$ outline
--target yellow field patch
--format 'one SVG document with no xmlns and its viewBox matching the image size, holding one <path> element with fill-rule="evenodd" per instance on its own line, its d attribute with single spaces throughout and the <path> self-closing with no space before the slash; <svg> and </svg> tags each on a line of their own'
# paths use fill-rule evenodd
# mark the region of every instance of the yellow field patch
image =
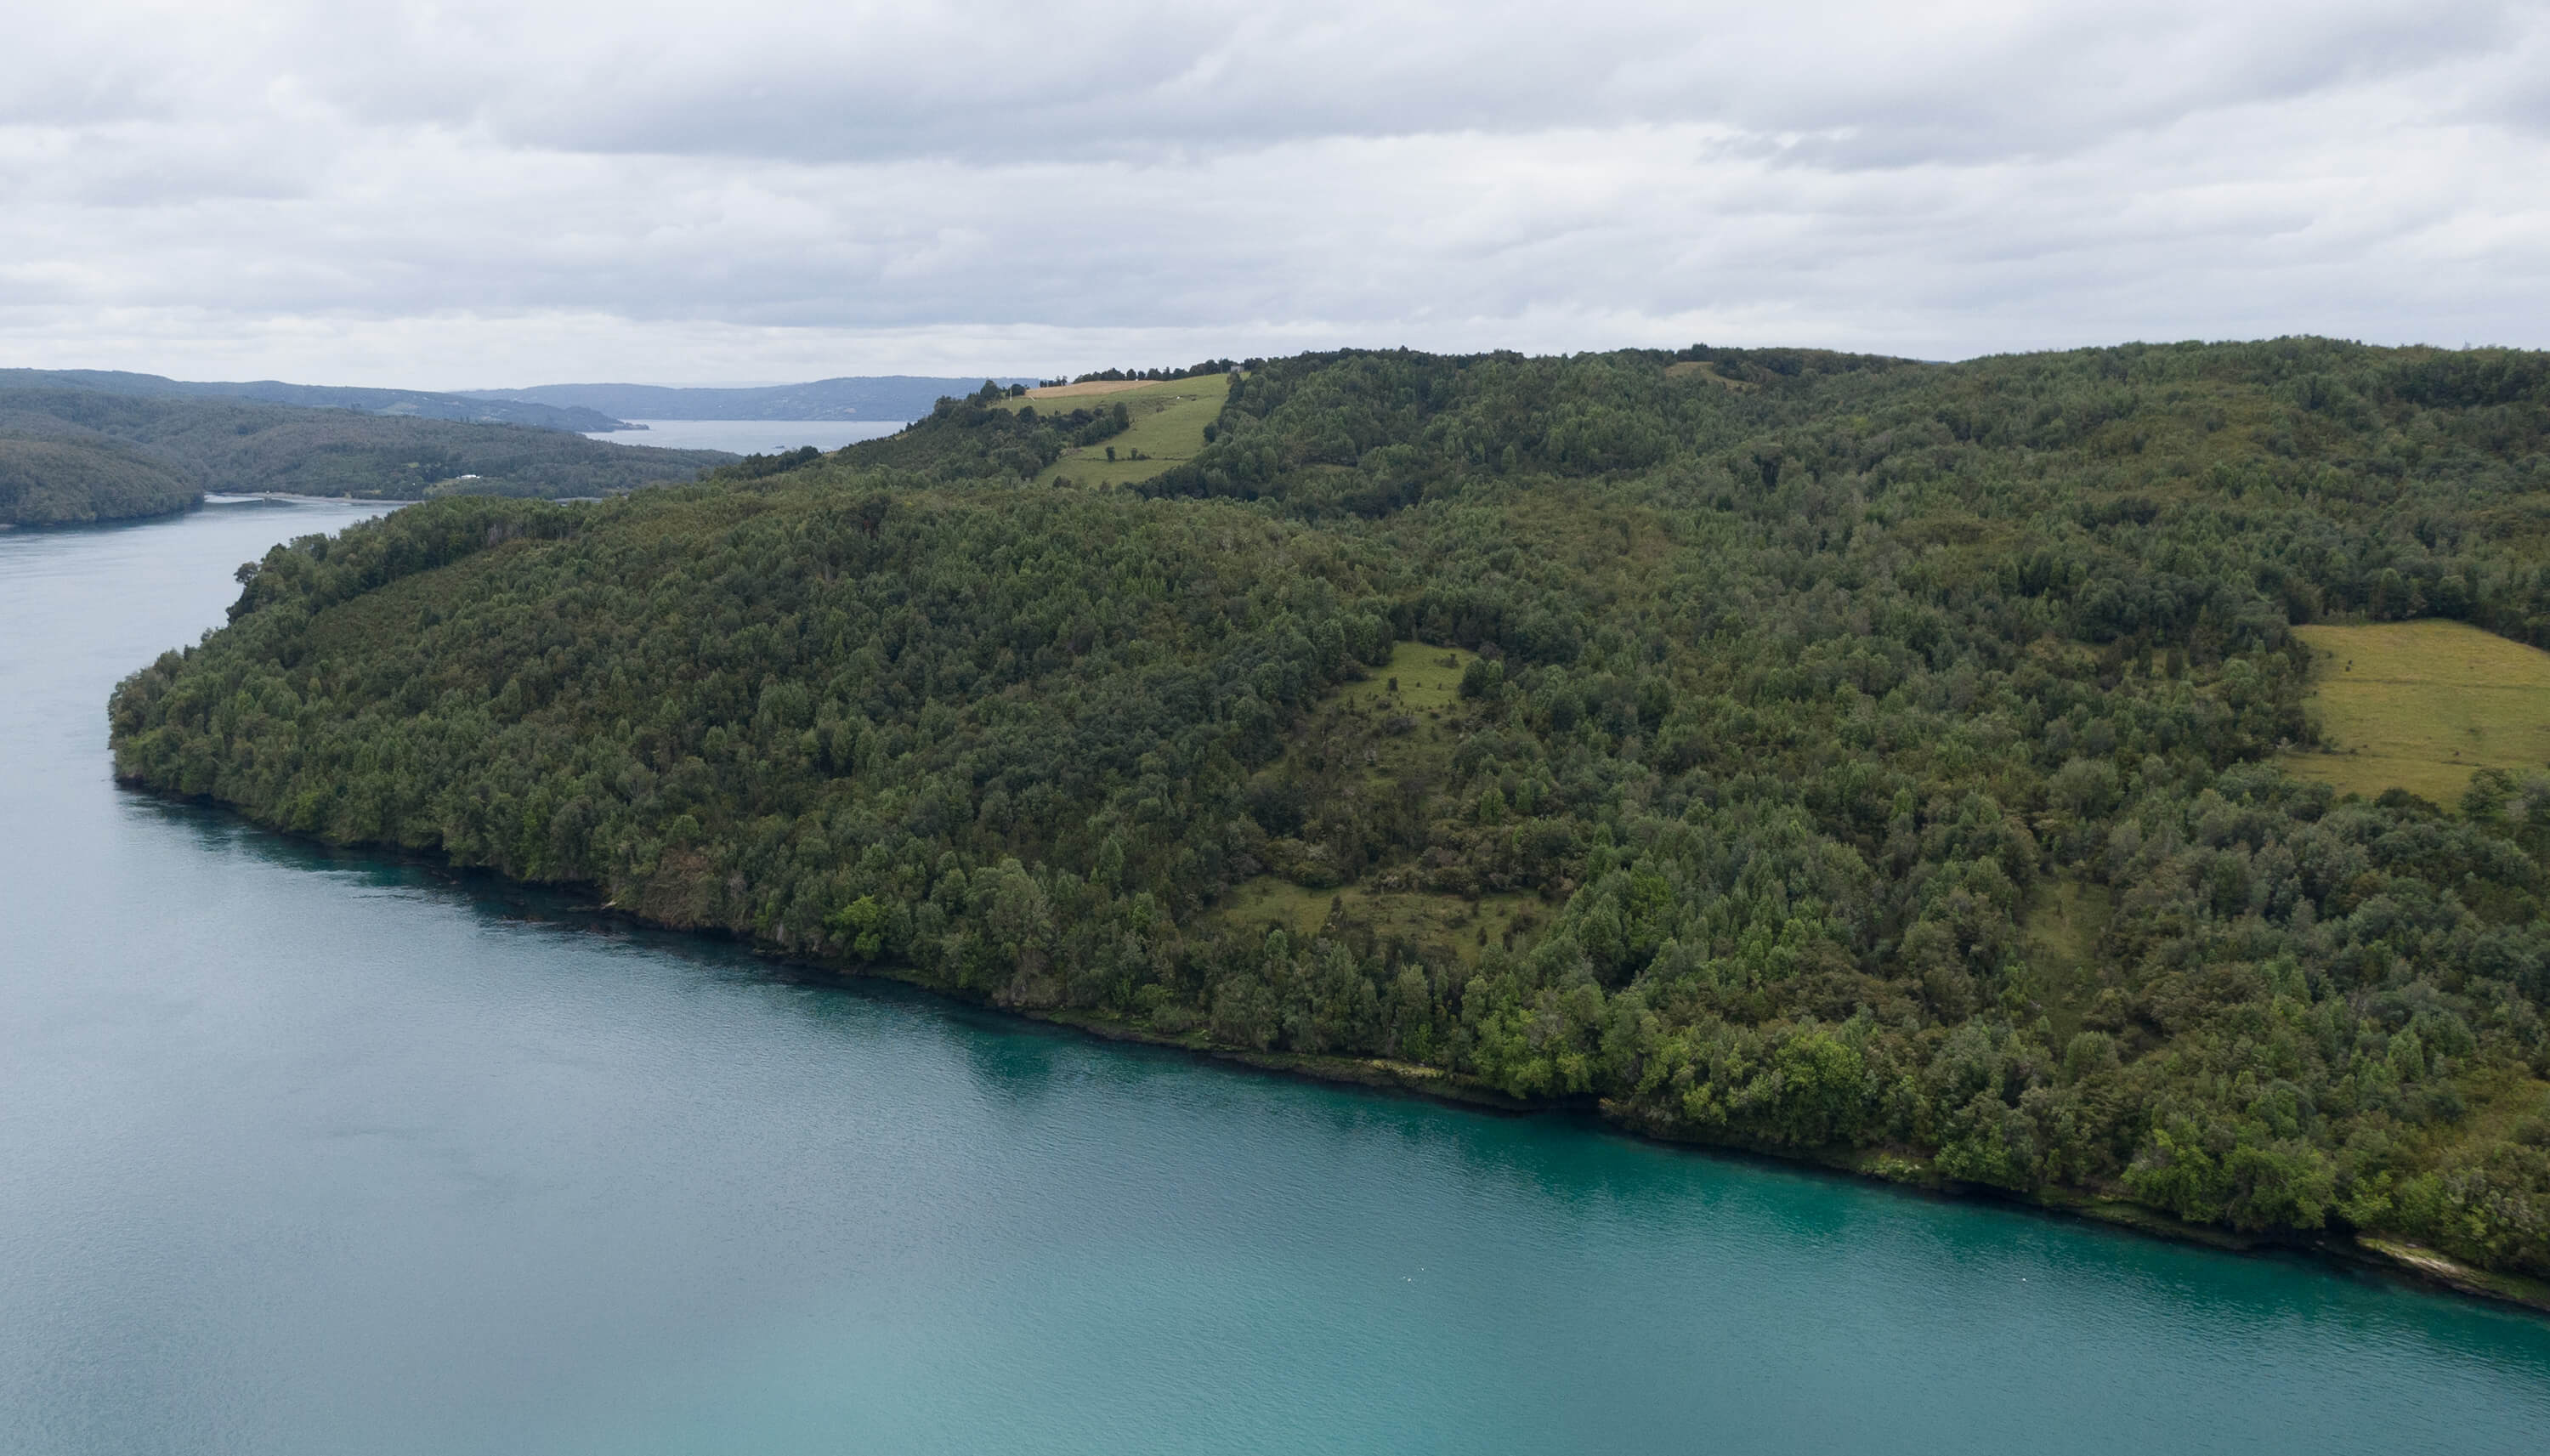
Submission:
<svg viewBox="0 0 2550 1456">
<path fill-rule="evenodd" d="M 1126 407 L 1131 419 L 1128 431 L 1098 444 L 1068 448 L 1056 462 L 1038 474 L 1037 483 L 1049 485 L 1061 477 L 1092 487 L 1128 484 L 1151 478 L 1194 457 L 1204 446 L 1203 430 L 1220 416 L 1229 393 L 1230 376 L 1220 374 L 1170 381 L 1093 381 L 1088 385 L 1057 386 L 1001 403 L 1008 409 L 1034 407 L 1042 414 L 1066 413 L 1072 409 Z"/>
<path fill-rule="evenodd" d="M 2326 751 L 2286 755 L 2288 770 L 2371 797 L 2396 786 L 2447 807 L 2457 802 L 2475 768 L 2531 769 L 2550 765 L 2550 653 L 2455 622 L 2422 621 L 2359 626 L 2307 626 L 2295 631 L 2313 652 L 2312 693 L 2305 706 L 2317 715 Z"/>
</svg>

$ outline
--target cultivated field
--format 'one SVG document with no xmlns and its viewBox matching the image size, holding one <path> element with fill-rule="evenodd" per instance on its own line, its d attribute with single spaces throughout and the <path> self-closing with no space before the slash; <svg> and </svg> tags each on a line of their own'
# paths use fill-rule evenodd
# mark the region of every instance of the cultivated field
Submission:
<svg viewBox="0 0 2550 1456">
<path fill-rule="evenodd" d="M 2475 768 L 2532 769 L 2550 766 L 2550 654 L 2459 623 L 2423 621 L 2360 626 L 2308 626 L 2295 631 L 2313 650 L 2313 694 L 2309 702 L 2330 751 L 2288 755 L 2289 770 L 2370 796 L 2396 786 L 2447 807 L 2457 802 Z"/>
</svg>

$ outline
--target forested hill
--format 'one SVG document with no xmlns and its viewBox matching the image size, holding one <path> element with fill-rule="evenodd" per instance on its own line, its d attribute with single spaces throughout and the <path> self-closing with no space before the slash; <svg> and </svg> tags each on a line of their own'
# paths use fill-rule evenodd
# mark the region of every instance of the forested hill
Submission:
<svg viewBox="0 0 2550 1456">
<path fill-rule="evenodd" d="M 587 408 L 401 389 L 302 385 L 270 380 L 223 382 L 185 381 L 128 371 L 0 369 L 0 391 L 69 389 L 155 398 L 239 399 L 300 407 L 486 424 L 506 424 L 565 432 L 602 432 L 625 428 L 626 422 Z"/>
<path fill-rule="evenodd" d="M 0 527 L 75 525 L 166 515 L 186 510 L 203 499 L 195 474 L 182 465 L 105 438 L 63 438 L 59 434 L 11 430 L 0 417 Z"/>
<path fill-rule="evenodd" d="M 922 376 L 853 376 L 783 385 L 748 387 L 682 387 L 630 384 L 566 384 L 465 392 L 468 398 L 601 412 L 637 420 L 826 420 L 908 421 L 927 415 L 940 397 L 968 395 L 983 380 Z M 1003 379 L 1000 384 L 1034 382 Z"/>
<path fill-rule="evenodd" d="M 873 967 L 1025 1010 L 1522 1100 L 1585 1099 L 1646 1132 L 1809 1154 L 1901 1179 L 1975 1184 L 2246 1230 L 2417 1241 L 2486 1267 L 2550 1276 L 2550 774 L 2478 772 L 2458 803 L 2345 797 L 2298 773 L 2317 747 L 2300 624 L 2443 616 L 2550 643 L 2550 359 L 2530 352 L 2393 350 L 2296 339 L 2256 344 L 2128 347 L 1930 365 L 1786 349 L 1543 357 L 1347 353 L 1251 363 L 1193 457 L 1127 492 L 1027 485 L 1063 427 L 985 400 L 953 402 L 893 440 L 589 506 L 451 499 L 268 554 L 220 634 L 138 672 L 111 706 L 119 773 L 330 839 L 427 848 L 528 880 L 583 883 L 656 922 L 733 928 L 806 958 Z"/>
<path fill-rule="evenodd" d="M 158 398 L 89 390 L 0 388 L 0 524 L 73 524 L 185 510 L 208 491 L 286 493 L 404 500 L 455 493 L 547 496 L 604 495 L 665 480 L 686 480 L 736 457 L 725 452 L 647 448 L 599 442 L 571 433 L 217 399 Z"/>
</svg>

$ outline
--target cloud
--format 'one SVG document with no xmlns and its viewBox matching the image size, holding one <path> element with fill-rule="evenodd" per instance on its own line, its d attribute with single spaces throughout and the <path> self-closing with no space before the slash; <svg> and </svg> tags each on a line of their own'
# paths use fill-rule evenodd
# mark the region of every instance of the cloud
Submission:
<svg viewBox="0 0 2550 1456">
<path fill-rule="evenodd" d="M 1025 372 L 1340 343 L 1569 348 L 1708 340 L 1870 347 L 1937 356 L 2116 340 L 2309 331 L 2381 339 L 2550 343 L 2550 210 L 2536 198 L 2550 148 L 2538 84 L 2550 14 L 2537 4 L 1748 5 L 1272 3 L 654 4 L 162 5 L 112 1 L 35 19 L 0 61 L 0 354 L 10 361 L 453 386 L 605 374 L 693 380 L 921 368 Z"/>
</svg>

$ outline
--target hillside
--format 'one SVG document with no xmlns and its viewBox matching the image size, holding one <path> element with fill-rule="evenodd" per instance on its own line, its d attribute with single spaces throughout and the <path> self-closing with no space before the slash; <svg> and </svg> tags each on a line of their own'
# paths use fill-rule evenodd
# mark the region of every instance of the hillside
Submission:
<svg viewBox="0 0 2550 1456">
<path fill-rule="evenodd" d="M 1036 411 L 1068 417 L 1073 411 L 1126 411 L 1124 433 L 1084 444 L 1067 445 L 1038 476 L 1040 483 L 1072 482 L 1100 486 L 1140 483 L 1194 458 L 1201 451 L 1226 402 L 1231 379 L 1226 372 L 1168 381 L 1103 381 L 1032 389 L 1001 406 L 1016 412 Z"/>
<path fill-rule="evenodd" d="M 787 385 L 725 388 L 614 384 L 568 384 L 461 392 L 469 399 L 587 410 L 631 420 L 857 420 L 908 421 L 927 416 L 939 398 L 972 394 L 984 381 L 980 379 L 899 375 L 842 377 Z M 1033 381 L 1003 379 L 1001 385 Z"/>
<path fill-rule="evenodd" d="M 291 384 L 279 381 L 216 382 L 180 381 L 160 376 L 120 371 L 0 369 L 0 391 L 83 390 L 147 398 L 237 399 L 298 407 L 485 424 L 506 424 L 572 433 L 626 429 L 626 422 L 587 408 L 485 399 L 426 391 Z"/>
<path fill-rule="evenodd" d="M 0 524 L 54 524 L 159 514 L 192 506 L 204 492 L 266 492 L 404 500 L 453 493 L 531 496 L 598 496 L 694 475 L 735 458 L 723 452 L 657 449 L 610 444 L 555 431 L 302 408 L 219 399 L 157 398 L 84 390 L 0 389 Z"/>
<path fill-rule="evenodd" d="M 2482 771 L 2456 804 L 2349 795 L 2279 766 L 2314 746 L 2305 625 L 2441 619 L 2550 646 L 2550 357 L 2286 341 L 2129 347 L 1933 365 L 1803 350 L 1692 350 L 1545 358 L 1346 352 L 1264 362 L 1231 386 L 1209 443 L 1132 488 L 1041 485 L 1059 456 L 1131 428 L 1091 401 L 955 400 L 891 439 L 730 466 L 715 479 L 587 506 L 450 499 L 268 553 L 221 633 L 136 673 L 111 706 L 119 774 L 332 840 L 427 849 L 526 880 L 578 884 L 656 923 L 735 930 L 804 960 L 884 972 L 1035 1014 L 1324 1071 L 1511 1102 L 1589 1104 L 1633 1129 L 2247 1235 L 2406 1240 L 2494 1269 L 2550 1276 L 2550 773 Z"/>
<path fill-rule="evenodd" d="M 180 468 L 105 441 L 66 439 L 0 431 L 0 526 L 89 525 L 102 521 L 167 515 L 190 508 L 202 498 L 192 476 Z"/>
<path fill-rule="evenodd" d="M 970 395 L 941 398 L 925 416 L 895 435 L 850 444 L 829 458 L 834 469 L 892 469 L 947 483 L 989 477 L 1102 490 L 1148 480 L 1192 459 L 1205 443 L 1228 395 L 1229 375 L 1217 374 L 1173 381 L 1108 381 L 1015 392 L 988 381 Z M 726 479 L 752 479 L 815 462 L 820 456 L 811 447 L 792 454 L 753 457 L 723 472 Z"/>
</svg>

